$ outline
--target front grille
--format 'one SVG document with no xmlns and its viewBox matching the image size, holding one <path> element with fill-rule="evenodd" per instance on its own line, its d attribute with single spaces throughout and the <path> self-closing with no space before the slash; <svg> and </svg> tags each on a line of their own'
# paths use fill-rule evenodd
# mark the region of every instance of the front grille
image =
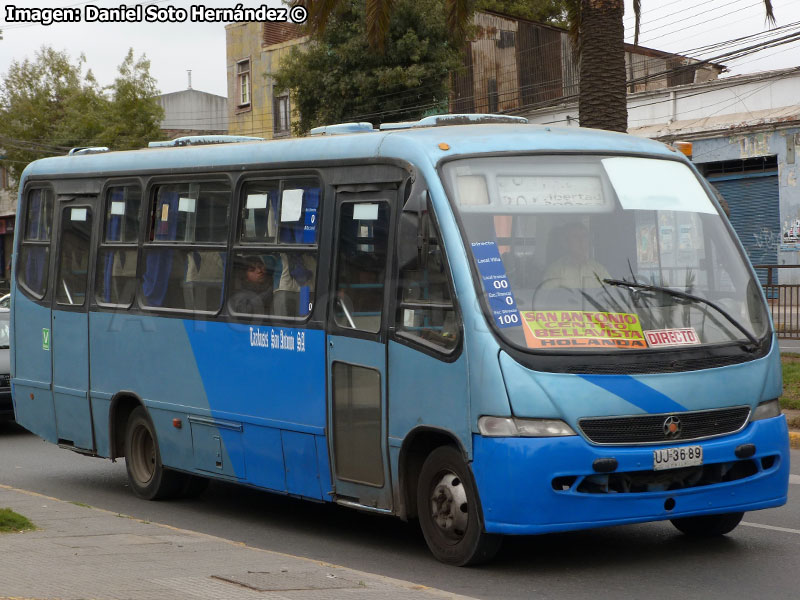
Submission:
<svg viewBox="0 0 800 600">
<path fill-rule="evenodd" d="M 0 388 L 6 388 L 10 387 L 10 375 L 8 374 L 0 374 Z"/>
<path fill-rule="evenodd" d="M 750 408 L 746 406 L 741 407 L 701 411 L 603 418 L 581 418 L 578 423 L 583 434 L 592 442 L 598 444 L 628 444 L 681 442 L 733 433 L 744 427 L 750 414 Z M 671 417 L 679 420 L 680 429 L 677 435 L 668 436 L 665 432 L 665 421 Z"/>
</svg>

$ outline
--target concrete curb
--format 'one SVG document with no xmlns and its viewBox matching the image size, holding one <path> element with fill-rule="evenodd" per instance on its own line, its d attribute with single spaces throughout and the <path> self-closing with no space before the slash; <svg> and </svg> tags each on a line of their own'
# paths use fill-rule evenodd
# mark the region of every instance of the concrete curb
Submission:
<svg viewBox="0 0 800 600">
<path fill-rule="evenodd" d="M 800 449 L 800 432 L 794 431 L 790 431 L 789 434 L 790 448 Z"/>
</svg>

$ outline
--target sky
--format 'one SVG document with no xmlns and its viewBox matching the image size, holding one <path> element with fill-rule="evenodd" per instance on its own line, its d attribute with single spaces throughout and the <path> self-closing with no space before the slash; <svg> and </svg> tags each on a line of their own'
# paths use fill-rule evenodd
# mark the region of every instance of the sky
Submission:
<svg viewBox="0 0 800 600">
<path fill-rule="evenodd" d="M 86 56 L 88 65 L 101 85 L 111 85 L 129 48 L 133 48 L 137 57 L 144 53 L 151 62 L 151 73 L 156 79 L 161 93 L 168 93 L 187 89 L 189 69 L 193 89 L 227 96 L 225 37 L 225 22 L 203 22 L 147 23 L 63 23 L 46 26 L 33 23 L 8 23 L 6 11 L 9 4 L 21 8 L 79 8 L 82 18 L 88 5 L 104 8 L 152 4 L 159 8 L 173 7 L 188 10 L 191 5 L 230 8 L 240 4 L 246 7 L 281 6 L 280 0 L 249 1 L 189 0 L 153 0 L 146 2 L 131 0 L 2 0 L 0 19 L 3 39 L 0 43 L 0 75 L 6 74 L 11 62 L 34 58 L 37 50 L 43 45 L 66 51 L 73 57 Z M 642 18 L 640 44 L 652 48 L 704 58 L 714 58 L 721 50 L 691 51 L 708 45 L 769 31 L 764 20 L 763 0 L 642 0 Z M 723 60 L 731 75 L 800 66 L 800 40 L 732 61 Z M 781 33 L 800 32 L 800 0 L 772 0 L 778 27 L 795 24 Z M 626 0 L 626 41 L 633 42 L 632 0 Z"/>
</svg>

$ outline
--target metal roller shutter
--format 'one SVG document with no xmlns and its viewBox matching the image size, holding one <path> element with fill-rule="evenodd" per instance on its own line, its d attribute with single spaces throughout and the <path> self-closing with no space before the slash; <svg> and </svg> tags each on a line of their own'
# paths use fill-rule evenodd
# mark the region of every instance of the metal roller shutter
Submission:
<svg viewBox="0 0 800 600">
<path fill-rule="evenodd" d="M 728 203 L 730 211 L 730 221 L 741 241 L 752 264 L 778 264 L 778 246 L 782 238 L 779 209 L 779 180 L 776 173 L 758 173 L 751 175 L 741 175 L 708 179 L 716 187 Z M 758 274 L 762 284 L 766 285 L 766 272 Z"/>
</svg>

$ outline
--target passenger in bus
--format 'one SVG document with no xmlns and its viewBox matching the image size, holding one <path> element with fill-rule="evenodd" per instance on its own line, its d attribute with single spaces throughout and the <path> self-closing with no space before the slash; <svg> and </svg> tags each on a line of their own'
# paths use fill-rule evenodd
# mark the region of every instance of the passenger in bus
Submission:
<svg viewBox="0 0 800 600">
<path fill-rule="evenodd" d="M 586 227 L 580 222 L 574 222 L 550 232 L 551 239 L 561 245 L 562 249 L 561 256 L 548 265 L 543 278 L 543 288 L 553 288 L 560 287 L 578 289 L 599 288 L 603 286 L 602 280 L 611 277 L 605 267 L 591 257 L 591 249 L 589 233 Z"/>
<path fill-rule="evenodd" d="M 281 277 L 274 298 L 275 315 L 294 317 L 308 315 L 312 295 L 314 290 L 314 273 L 316 268 L 315 259 L 307 253 L 281 253 Z"/>
<path fill-rule="evenodd" d="M 261 256 L 249 256 L 241 263 L 237 264 L 237 271 L 238 275 L 231 301 L 232 310 L 237 313 L 248 314 L 272 314 L 273 304 L 273 275 Z"/>
</svg>

